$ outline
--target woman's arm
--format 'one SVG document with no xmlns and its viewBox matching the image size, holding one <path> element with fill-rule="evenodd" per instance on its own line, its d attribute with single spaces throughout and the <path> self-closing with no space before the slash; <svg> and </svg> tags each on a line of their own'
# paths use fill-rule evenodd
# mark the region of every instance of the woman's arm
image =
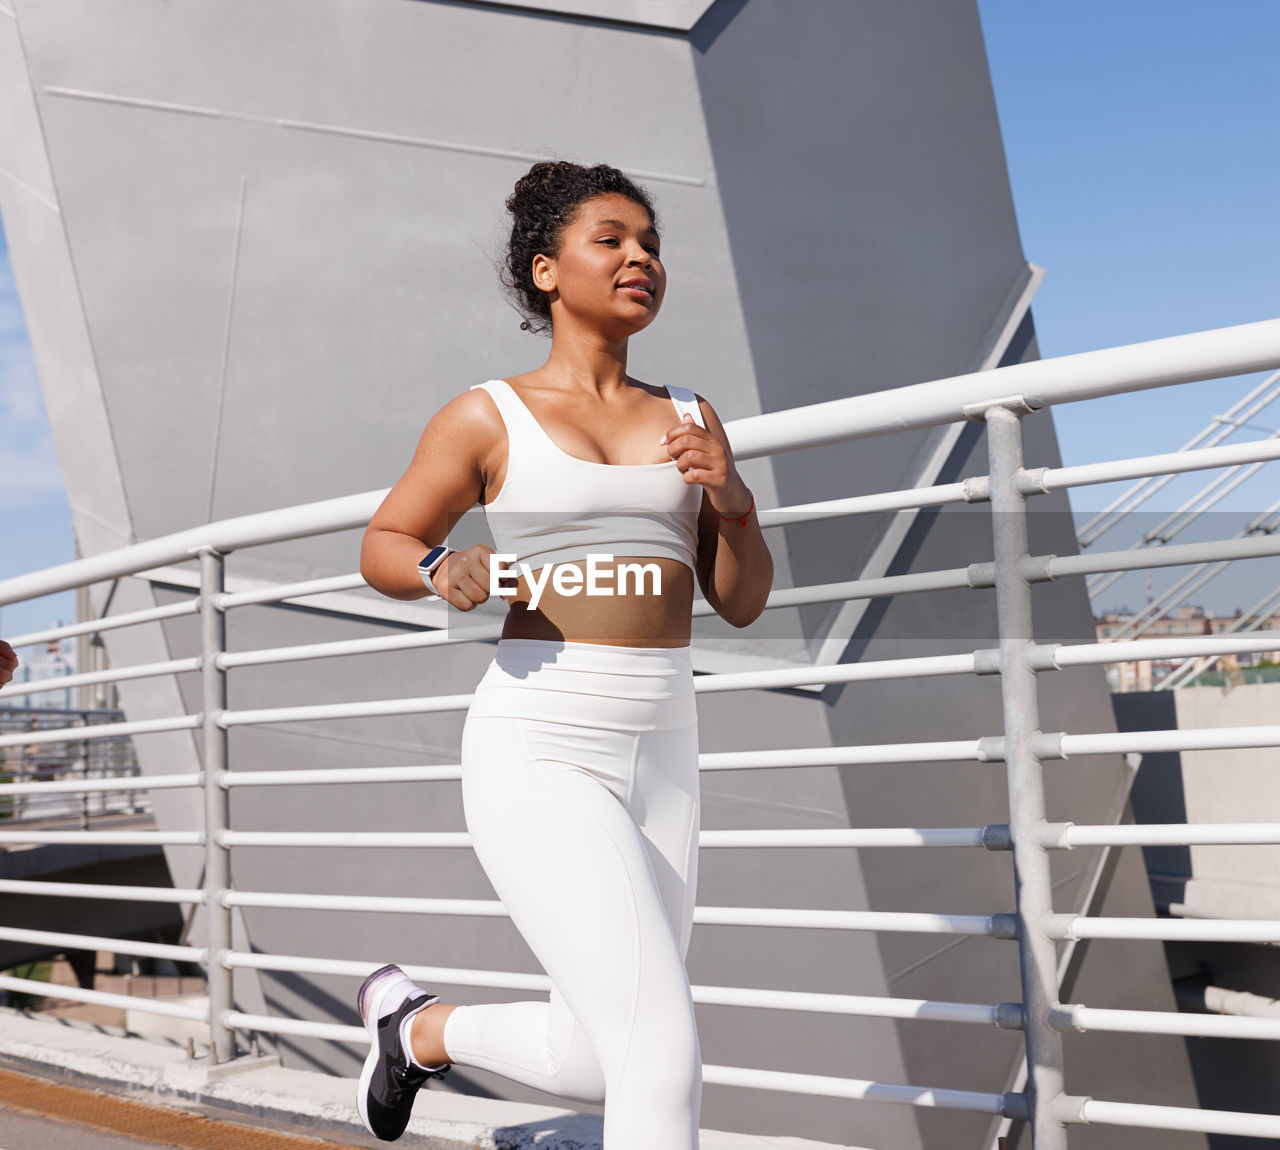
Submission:
<svg viewBox="0 0 1280 1150">
<path fill-rule="evenodd" d="M 360 570 L 369 585 L 388 597 L 403 600 L 421 599 L 430 593 L 420 577 L 417 565 L 431 547 L 443 542 L 451 528 L 483 496 L 490 448 L 502 439 L 503 431 L 494 407 L 475 392 L 467 392 L 450 401 L 427 424 L 408 469 L 387 495 L 370 522 L 363 539 Z M 468 610 L 488 599 L 488 548 L 480 546 L 451 554 L 432 576 L 444 599 L 459 609 Z"/>
<path fill-rule="evenodd" d="M 762 613 L 772 584 L 773 566 L 754 508 L 754 498 L 737 471 L 724 429 L 710 404 L 698 396 L 706 427 L 700 427 L 688 416 L 664 440 L 686 483 L 701 483 L 704 492 L 698 527 L 697 577 L 704 596 L 720 616 L 735 627 L 746 627 Z"/>
</svg>

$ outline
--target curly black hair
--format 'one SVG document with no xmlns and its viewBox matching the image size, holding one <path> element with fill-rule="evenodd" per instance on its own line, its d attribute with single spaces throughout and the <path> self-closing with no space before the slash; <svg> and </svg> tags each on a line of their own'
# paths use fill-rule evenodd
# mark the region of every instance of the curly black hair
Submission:
<svg viewBox="0 0 1280 1150">
<path fill-rule="evenodd" d="M 645 209 L 657 229 L 656 213 L 649 192 L 612 166 L 601 164 L 587 167 L 568 161 L 540 161 L 518 180 L 505 205 L 513 220 L 501 279 L 512 303 L 523 316 L 522 330 L 545 333 L 552 326 L 548 296 L 535 285 L 532 276 L 532 262 L 537 253 L 554 256 L 559 252 L 563 230 L 572 220 L 581 204 L 600 195 L 623 195 Z"/>
</svg>

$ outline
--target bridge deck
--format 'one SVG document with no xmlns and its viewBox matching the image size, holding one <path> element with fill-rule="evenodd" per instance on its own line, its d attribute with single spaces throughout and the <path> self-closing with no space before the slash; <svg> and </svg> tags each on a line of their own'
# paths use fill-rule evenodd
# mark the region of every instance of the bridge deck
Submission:
<svg viewBox="0 0 1280 1150">
<path fill-rule="evenodd" d="M 109 1115 L 122 1100 L 140 1107 L 132 1119 L 121 1109 L 120 1127 L 98 1118 L 96 1125 L 125 1139 L 142 1131 L 127 1121 L 167 1121 L 166 1114 L 187 1115 L 197 1108 L 205 1130 L 221 1129 L 228 1140 L 202 1142 L 162 1139 L 176 1147 L 207 1147 L 219 1150 L 291 1149 L 293 1140 L 283 1140 L 287 1132 L 312 1139 L 309 1146 L 334 1149 L 381 1146 L 364 1131 L 355 1109 L 355 1082 L 349 1079 L 280 1067 L 274 1058 L 250 1059 L 215 1067 L 188 1058 L 185 1048 L 0 1009 L 0 1061 L 19 1074 L 0 1073 L 0 1104 L 9 1104 L 11 1088 L 16 1105 L 29 1109 L 39 1130 L 40 1107 L 21 1100 L 45 1096 L 39 1092 L 72 1087 L 89 1098 L 87 1111 L 64 1109 L 61 1103 L 42 1102 L 46 1110 L 94 1125 L 95 1099 Z M 466 1150 L 493 1144 L 542 1150 L 600 1150 L 600 1118 L 557 1108 L 462 1095 L 432 1088 L 420 1095 L 413 1120 L 397 1146 L 407 1150 Z M 701 1150 L 859 1150 L 795 1138 L 777 1138 L 703 1130 L 700 1137 Z M 16 1141 L 5 1150 L 55 1150 L 55 1142 L 22 1143 Z M 108 1095 L 88 1094 L 86 1088 L 106 1091 Z M 0 1124 L 0 1146 L 8 1135 Z M 115 1150 L 111 1142 L 91 1143 Z"/>
</svg>

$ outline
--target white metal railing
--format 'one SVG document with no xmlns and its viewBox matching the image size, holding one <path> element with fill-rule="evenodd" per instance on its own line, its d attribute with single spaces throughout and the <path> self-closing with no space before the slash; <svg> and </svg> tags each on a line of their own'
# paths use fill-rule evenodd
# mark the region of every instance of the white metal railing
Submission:
<svg viewBox="0 0 1280 1150">
<path fill-rule="evenodd" d="M 0 707 L 0 735 L 17 735 L 19 742 L 0 749 L 0 829 L 24 822 L 77 821 L 86 831 L 96 817 L 100 827 L 103 820 L 144 814 L 150 810 L 147 790 L 138 786 L 139 767 L 128 737 L 79 741 L 77 731 L 106 722 L 118 724 L 123 715 L 113 710 L 77 710 L 25 706 L 27 696 L 49 690 L 49 681 L 17 684 L 6 690 L 4 706 Z M 54 680 L 61 692 L 72 682 L 65 675 Z M 19 702 L 13 706 L 10 696 L 16 696 Z"/>
<path fill-rule="evenodd" d="M 1280 943 L 1280 922 L 1110 918 L 1055 912 L 1047 867 L 1050 851 L 1146 844 L 1280 844 L 1280 823 L 1151 826 L 1050 824 L 1044 812 L 1043 764 L 1076 755 L 1280 745 L 1280 726 L 1122 733 L 1040 732 L 1038 678 L 1062 668 L 1112 662 L 1119 656 L 1197 657 L 1258 649 L 1259 636 L 1243 634 L 1086 644 L 1036 643 L 1030 622 L 1033 589 L 1046 580 L 1146 567 L 1280 555 L 1280 538 L 1271 536 L 1076 556 L 1032 556 L 1027 545 L 1028 503 L 1044 492 L 1126 477 L 1158 476 L 1280 457 L 1274 443 L 1219 447 L 1074 468 L 1025 468 L 1020 421 L 1026 413 L 1052 404 L 1280 367 L 1280 320 L 999 369 L 736 421 L 728 427 L 739 459 L 970 419 L 987 423 L 991 473 L 957 483 L 761 511 L 766 526 L 948 504 L 990 502 L 995 543 L 993 560 L 960 568 L 776 590 L 769 608 L 948 589 L 995 588 L 1000 646 L 968 653 L 796 669 L 700 675 L 700 694 L 968 674 L 1000 676 L 1003 726 L 984 738 L 939 742 L 706 753 L 699 760 L 703 771 L 893 762 L 1003 762 L 1011 801 L 1009 825 L 820 830 L 727 830 L 702 832 L 701 847 L 1000 850 L 1014 853 L 1016 912 L 972 915 L 790 908 L 698 906 L 694 923 L 984 936 L 1016 945 L 1023 952 L 1021 1002 L 982 1004 L 726 987 L 695 986 L 696 1002 L 867 1017 L 957 1022 L 1024 1031 L 1028 1089 L 985 1093 L 729 1066 L 706 1066 L 707 1083 L 972 1111 L 1029 1123 L 1039 1150 L 1066 1148 L 1070 1124 L 1083 1122 L 1280 1137 L 1280 1117 L 1103 1101 L 1064 1094 L 1062 1034 L 1066 1029 L 1274 1040 L 1280 1036 L 1277 1019 L 1116 1010 L 1060 1002 L 1056 943 L 1081 939 L 1187 939 Z M 257 709 L 228 709 L 226 678 L 238 668 L 494 639 L 497 625 L 229 653 L 225 649 L 224 616 L 238 606 L 286 601 L 361 585 L 354 574 L 232 594 L 224 592 L 224 556 L 233 550 L 363 526 L 384 493 L 370 493 L 223 521 L 0 583 L 0 605 L 200 558 L 198 600 L 14 637 L 21 644 L 198 613 L 203 647 L 198 657 L 96 672 L 81 681 L 99 683 L 196 671 L 204 684 L 200 713 L 78 728 L 78 741 L 198 728 L 204 741 L 203 771 L 145 778 L 148 788 L 199 787 L 205 797 L 201 831 L 1 831 L 8 840 L 200 844 L 206 857 L 203 886 L 185 890 L 2 880 L 0 893 L 161 901 L 205 906 L 210 928 L 206 947 L 175 947 L 0 927 L 0 938 L 50 946 L 90 947 L 203 962 L 210 986 L 207 1010 L 61 987 L 59 995 L 206 1021 L 215 1058 L 234 1057 L 237 1031 L 300 1035 L 352 1043 L 368 1041 L 360 1027 L 237 1012 L 230 996 L 233 970 L 252 969 L 362 977 L 376 963 L 237 951 L 229 929 L 234 906 L 495 917 L 506 913 L 496 900 L 355 897 L 233 889 L 229 852 L 263 847 L 469 849 L 466 833 L 244 832 L 230 826 L 228 799 L 232 788 L 459 779 L 457 764 L 330 770 L 230 772 L 226 737 L 233 727 L 370 715 L 460 712 L 471 703 L 469 694 Z M 546 991 L 546 977 L 513 972 L 412 967 L 409 975 L 451 984 Z M 86 793 L 106 793 L 120 781 L 75 780 Z M 0 977 L 0 989 L 48 989 L 29 980 Z M 0 750 L 31 738 L 0 734 Z"/>
</svg>

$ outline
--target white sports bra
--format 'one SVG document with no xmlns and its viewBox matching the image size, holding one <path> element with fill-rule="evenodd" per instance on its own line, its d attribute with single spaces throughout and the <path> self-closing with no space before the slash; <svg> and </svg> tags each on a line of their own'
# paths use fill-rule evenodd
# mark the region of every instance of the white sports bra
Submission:
<svg viewBox="0 0 1280 1150">
<path fill-rule="evenodd" d="M 554 443 L 506 380 L 491 380 L 471 387 L 485 389 L 496 405 L 508 432 L 508 456 L 505 476 L 499 495 L 484 507 L 497 553 L 513 554 L 532 571 L 551 563 L 583 561 L 588 554 L 673 558 L 694 569 L 697 549 L 697 520 L 702 498 L 701 485 L 686 484 L 674 461 L 635 465 L 612 465 L 583 460 L 567 454 Z M 706 427 L 694 392 L 686 388 L 667 387 L 679 420 L 687 412 L 702 427 Z"/>
</svg>

